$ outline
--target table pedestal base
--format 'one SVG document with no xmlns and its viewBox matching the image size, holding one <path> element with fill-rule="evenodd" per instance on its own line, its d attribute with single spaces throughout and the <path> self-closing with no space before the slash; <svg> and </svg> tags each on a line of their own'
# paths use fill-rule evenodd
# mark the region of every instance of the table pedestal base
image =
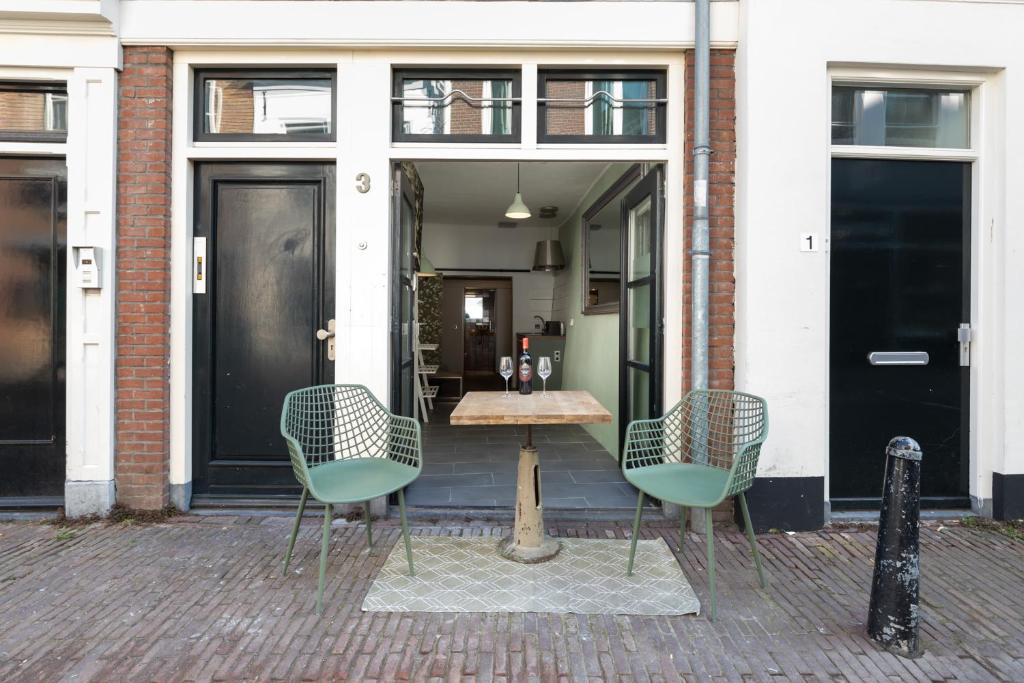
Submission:
<svg viewBox="0 0 1024 683">
<path fill-rule="evenodd" d="M 528 435 L 527 444 L 521 447 L 519 455 L 514 531 L 512 535 L 504 538 L 498 543 L 498 551 L 501 556 L 514 561 L 525 563 L 537 563 L 549 560 L 559 553 L 561 546 L 559 541 L 546 535 L 544 529 L 538 452 Z"/>
</svg>

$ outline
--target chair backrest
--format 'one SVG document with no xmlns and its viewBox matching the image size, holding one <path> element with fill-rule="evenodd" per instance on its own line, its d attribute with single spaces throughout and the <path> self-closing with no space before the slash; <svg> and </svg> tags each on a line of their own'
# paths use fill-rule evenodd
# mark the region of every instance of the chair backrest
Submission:
<svg viewBox="0 0 1024 683">
<path fill-rule="evenodd" d="M 295 476 L 303 486 L 308 486 L 308 470 L 330 461 L 352 458 L 389 457 L 389 430 L 393 416 L 367 388 L 361 385 L 319 385 L 290 392 L 285 398 L 281 418 L 281 432 L 286 440 Z"/>
<path fill-rule="evenodd" d="M 740 392 L 721 390 L 692 390 L 663 419 L 664 457 L 733 471 L 726 496 L 735 495 L 748 489 L 753 483 L 762 443 L 767 436 L 768 418 L 766 401 L 760 397 Z"/>
</svg>

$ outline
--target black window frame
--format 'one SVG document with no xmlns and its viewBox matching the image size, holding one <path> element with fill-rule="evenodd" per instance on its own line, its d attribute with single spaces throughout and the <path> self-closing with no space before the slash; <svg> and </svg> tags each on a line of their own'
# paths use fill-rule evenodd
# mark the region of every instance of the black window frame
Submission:
<svg viewBox="0 0 1024 683">
<path fill-rule="evenodd" d="M 0 85 L 0 92 L 37 92 L 45 94 L 60 94 L 68 98 L 68 91 L 66 82 L 52 82 L 1 80 Z M 17 131 L 0 129 L 0 141 L 15 142 L 66 143 L 68 135 L 67 130 L 61 131 Z M 68 111 L 70 116 L 70 100 L 68 100 Z"/>
<path fill-rule="evenodd" d="M 666 144 L 667 103 L 667 70 L 650 68 L 626 69 L 615 67 L 604 69 L 589 67 L 585 69 L 547 69 L 543 68 L 538 71 L 537 114 L 537 142 L 542 144 Z M 655 82 L 655 98 L 662 101 L 655 104 L 655 135 L 552 135 L 547 132 L 546 88 L 549 80 L 555 81 L 574 80 L 582 81 L 595 80 L 651 80 Z"/>
<path fill-rule="evenodd" d="M 337 141 L 337 67 L 323 67 L 279 68 L 195 68 L 193 75 L 193 141 L 200 142 L 333 142 Z M 264 79 L 285 78 L 317 80 L 329 79 L 331 86 L 331 117 L 330 132 L 326 134 L 317 133 L 271 134 L 208 133 L 204 132 L 206 80 L 212 79 Z"/>
<path fill-rule="evenodd" d="M 522 84 L 522 73 L 520 68 L 492 68 L 488 67 L 470 68 L 403 67 L 392 69 L 392 142 L 412 142 L 437 143 L 442 142 L 467 143 L 521 144 Z M 512 80 L 511 134 L 506 135 L 480 134 L 411 134 L 402 132 L 402 113 L 404 105 L 402 84 L 406 79 L 467 80 Z"/>
<path fill-rule="evenodd" d="M 586 315 L 619 314 L 620 310 L 620 301 L 595 304 L 589 304 L 590 274 L 590 227 L 595 217 L 616 199 L 620 202 L 625 198 L 627 190 L 643 177 L 641 164 L 637 163 L 628 169 L 586 209 L 581 219 L 581 247 L 582 263 L 581 314 Z M 621 285 L 622 275 L 620 265 L 619 281 Z M 618 229 L 622 230 L 621 223 Z"/>
</svg>

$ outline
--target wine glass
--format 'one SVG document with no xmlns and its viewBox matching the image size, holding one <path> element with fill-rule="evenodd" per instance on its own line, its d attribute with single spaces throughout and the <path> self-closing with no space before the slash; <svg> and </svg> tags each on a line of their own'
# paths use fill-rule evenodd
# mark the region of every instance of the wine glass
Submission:
<svg viewBox="0 0 1024 683">
<path fill-rule="evenodd" d="M 502 356 L 500 362 L 499 373 L 505 380 L 506 388 L 504 398 L 510 398 L 509 387 L 509 380 L 513 373 L 513 364 L 511 356 Z"/>
<path fill-rule="evenodd" d="M 538 375 L 543 379 L 543 396 L 548 397 L 546 390 L 546 380 L 552 373 L 551 358 L 546 356 L 539 358 L 538 367 Z"/>
</svg>

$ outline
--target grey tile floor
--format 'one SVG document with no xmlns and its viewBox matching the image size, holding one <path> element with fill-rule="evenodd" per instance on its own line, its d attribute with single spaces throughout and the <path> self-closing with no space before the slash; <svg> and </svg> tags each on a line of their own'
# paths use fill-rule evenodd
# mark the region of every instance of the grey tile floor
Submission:
<svg viewBox="0 0 1024 683">
<path fill-rule="evenodd" d="M 406 491 L 407 504 L 419 507 L 513 507 L 515 498 L 516 474 L 519 446 L 525 434 L 525 428 L 512 426 L 451 426 L 448 418 L 456 403 L 436 403 L 430 423 L 423 425 L 423 473 Z M 636 489 L 624 480 L 617 461 L 579 425 L 541 425 L 533 428 L 533 440 L 540 453 L 542 499 L 546 509 L 608 509 L 633 508 L 636 504 Z"/>
</svg>

